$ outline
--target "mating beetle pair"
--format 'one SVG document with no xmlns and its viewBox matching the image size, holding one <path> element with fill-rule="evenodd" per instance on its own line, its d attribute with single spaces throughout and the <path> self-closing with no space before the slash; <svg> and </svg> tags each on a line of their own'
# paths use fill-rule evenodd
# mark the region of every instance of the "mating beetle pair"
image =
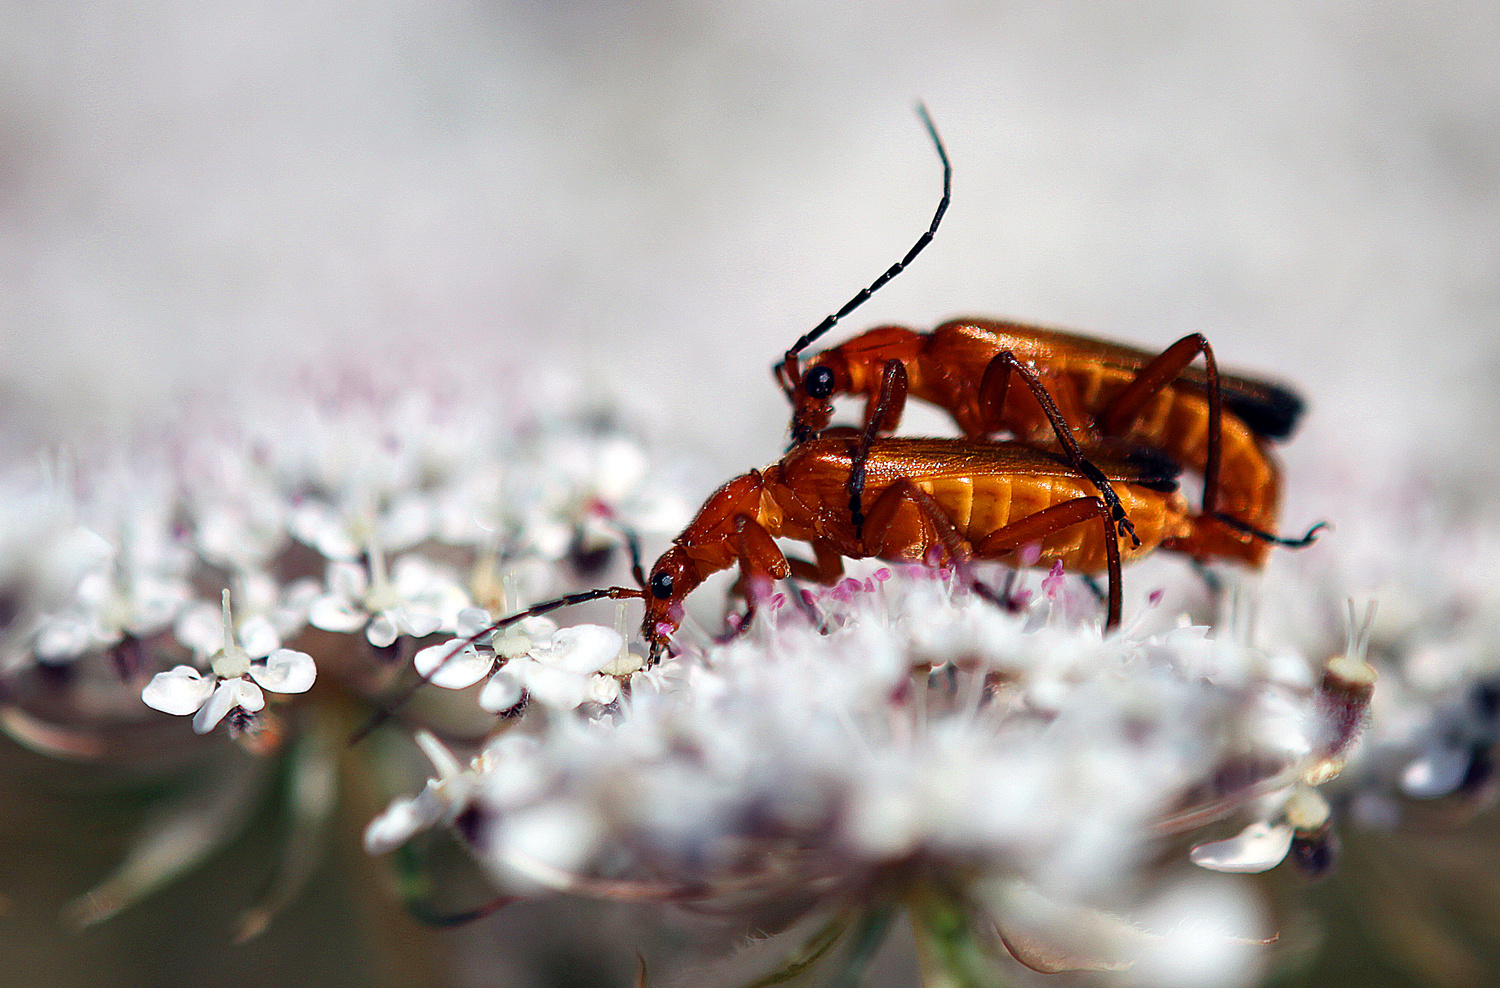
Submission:
<svg viewBox="0 0 1500 988">
<path fill-rule="evenodd" d="M 1259 567 L 1272 544 L 1305 546 L 1317 530 L 1293 541 L 1274 536 L 1281 476 L 1267 444 L 1290 434 L 1303 407 L 1299 397 L 1282 386 L 1219 373 L 1211 345 L 1196 333 L 1157 354 L 1053 330 L 980 319 L 955 320 L 926 333 L 886 325 L 803 361 L 799 354 L 905 267 L 930 241 L 950 201 L 951 167 L 935 128 L 921 111 L 944 168 L 944 193 L 930 225 L 903 258 L 788 350 L 775 372 L 792 406 L 792 447 L 780 462 L 732 480 L 713 495 L 645 579 L 643 634 L 657 656 L 680 617 L 681 600 L 708 575 L 738 563 L 747 579 L 796 575 L 829 584 L 841 574 L 843 557 L 876 557 L 893 561 L 1017 560 L 1022 547 L 1040 547 L 1032 562 L 1109 575 L 1107 628 L 1120 623 L 1120 562 L 1160 547 L 1202 560 L 1231 559 Z M 908 395 L 947 410 L 964 434 L 964 439 L 885 439 L 897 428 Z M 835 394 L 866 397 L 863 429 L 828 429 Z M 1193 513 L 1175 489 L 1179 463 L 1203 475 L 1202 510 Z M 810 543 L 816 561 L 788 560 L 773 541 L 776 536 Z M 1202 354 L 1205 371 L 1189 366 Z"/>
</svg>

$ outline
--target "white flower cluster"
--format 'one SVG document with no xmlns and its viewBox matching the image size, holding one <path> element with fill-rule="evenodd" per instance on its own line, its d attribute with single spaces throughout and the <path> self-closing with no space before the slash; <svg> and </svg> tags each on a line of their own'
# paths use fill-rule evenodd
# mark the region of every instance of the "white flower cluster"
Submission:
<svg viewBox="0 0 1500 988">
<path fill-rule="evenodd" d="M 1264 871 L 1287 859 L 1316 874 L 1331 864 L 1336 806 L 1361 823 L 1395 827 L 1410 804 L 1479 792 L 1500 730 L 1499 523 L 1485 515 L 1412 517 L 1409 500 L 1302 553 L 1277 553 L 1254 599 L 1260 623 L 1250 632 L 1248 594 L 1219 629 L 1175 617 L 1132 567 L 1133 625 L 1101 636 L 1096 603 L 1068 573 L 1024 574 L 1001 607 L 946 571 L 867 565 L 834 587 L 761 601 L 748 628 L 720 643 L 687 619 L 674 657 L 646 670 L 619 615 L 613 628 L 534 617 L 491 631 L 496 618 L 568 590 L 597 585 L 624 526 L 662 542 L 682 526 L 690 506 L 651 471 L 639 441 L 598 421 L 503 426 L 500 413 L 431 401 L 344 396 L 251 426 L 181 439 L 164 461 L 0 476 L 0 670 L 9 688 L 4 728 L 20 735 L 19 707 L 102 667 L 141 720 L 145 705 L 277 749 L 276 703 L 307 716 L 292 726 L 308 734 L 320 697 L 387 705 L 409 658 L 427 687 L 402 713 L 437 773 L 419 792 L 415 777 L 365 834 L 370 851 L 387 852 L 433 826 L 453 825 L 508 895 L 545 891 L 711 907 L 762 931 L 831 916 L 828 936 L 859 943 L 868 918 L 907 909 L 917 931 L 962 931 L 992 960 L 1006 954 L 1040 970 L 1122 968 L 1163 984 L 1173 931 L 1190 925 L 1163 902 L 1163 860 L 1187 873 Z M 233 829 L 226 809 L 190 852 L 147 840 L 94 901 L 131 902 Z M 1184 980 L 1255 971 L 1244 951 L 1269 932 L 1249 905 L 1234 926 L 1198 940 L 1220 946 Z M 288 754 L 307 774 L 305 817 L 326 819 L 337 783 L 327 744 L 320 755 Z M 25 727 L 29 744 L 79 754 L 76 738 Z M 76 707 L 73 727 L 100 715 L 96 676 Z M 1349 594 L 1379 601 L 1373 618 L 1344 619 Z M 332 716 L 319 729 L 344 745 L 349 725 Z"/>
<path fill-rule="evenodd" d="M 649 475 L 640 441 L 598 417 L 518 427 L 499 411 L 414 395 L 392 398 L 350 390 L 315 402 L 291 403 L 245 423 L 181 436 L 125 466 L 90 464 L 10 473 L 0 481 L 0 669 L 15 678 L 44 667 L 65 681 L 79 660 L 105 658 L 123 683 L 139 691 L 144 678 L 167 667 L 140 694 L 148 705 L 170 713 L 195 713 L 199 731 L 228 719 L 235 734 L 256 727 L 267 690 L 284 693 L 308 690 L 333 641 L 362 642 L 367 654 L 353 666 L 386 670 L 384 677 L 350 676 L 367 693 L 388 681 L 423 638 L 460 629 L 460 614 L 500 613 L 598 575 L 598 566 L 620 542 L 616 523 L 655 534 L 682 524 L 687 506 Z M 287 647 L 319 632 L 330 633 L 319 649 Z M 288 654 L 301 655 L 296 669 L 286 668 Z"/>
<path fill-rule="evenodd" d="M 396 802 L 366 833 L 367 848 L 388 851 L 422 828 L 470 814 L 475 851 L 505 887 L 681 902 L 840 906 L 897 894 L 918 880 L 959 884 L 1019 958 L 1042 963 L 1021 945 L 1036 934 L 1034 911 L 1015 905 L 1030 896 L 1069 904 L 1068 921 L 1048 920 L 1043 938 L 1073 944 L 1082 933 L 1072 926 L 1092 902 L 1118 901 L 1158 849 L 1148 837 L 1307 796 L 1332 773 L 1326 696 L 1315 665 L 1293 652 L 1270 653 L 1190 626 L 1146 637 L 1060 622 L 1049 599 L 1011 614 L 922 569 L 894 574 L 882 569 L 814 598 L 821 628 L 774 599 L 739 639 L 693 652 L 632 680 L 628 694 L 596 716 L 530 719 L 498 737 L 467 766 L 427 735 L 421 741 L 439 772 L 419 797 Z M 1268 868 L 1288 852 L 1285 843 L 1271 861 L 1262 847 L 1239 854 L 1219 847 L 1198 855 L 1204 865 L 1244 871 L 1248 853 Z M 489 670 L 487 657 L 465 653 L 465 682 Z M 1076 948 L 1070 967 L 1098 967 L 1107 962 Z M 1143 933 L 1121 950 L 1135 960 L 1145 951 Z"/>
<path fill-rule="evenodd" d="M 459 615 L 459 638 L 424 649 L 414 657 L 415 670 L 430 684 L 450 689 L 464 689 L 486 679 L 477 701 L 482 709 L 502 715 L 514 711 L 524 699 L 536 700 L 555 710 L 573 710 L 588 701 L 598 704 L 614 703 L 620 692 L 619 678 L 637 670 L 641 663 L 631 660 L 621 631 L 587 624 L 561 629 L 547 617 L 531 617 L 500 633 L 488 630 L 493 620 L 488 612 L 470 608 Z"/>
</svg>

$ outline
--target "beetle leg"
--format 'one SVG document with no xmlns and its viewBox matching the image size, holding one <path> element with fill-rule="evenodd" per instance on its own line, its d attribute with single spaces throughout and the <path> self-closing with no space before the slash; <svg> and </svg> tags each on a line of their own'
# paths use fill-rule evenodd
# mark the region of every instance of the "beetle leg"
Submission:
<svg viewBox="0 0 1500 988">
<path fill-rule="evenodd" d="M 853 451 L 850 474 L 847 484 L 849 503 L 856 541 L 862 540 L 865 518 L 861 504 L 869 450 L 876 436 L 882 431 L 892 431 L 898 423 L 907 397 L 908 385 L 904 363 L 893 358 L 884 365 L 878 394 L 868 406 L 865 427 Z"/>
<path fill-rule="evenodd" d="M 978 400 L 980 420 L 988 432 L 992 426 L 997 428 L 1004 420 L 1004 408 L 1008 395 L 1012 367 L 1016 365 L 1016 360 L 1012 351 L 1006 350 L 989 362 L 981 379 Z"/>
<path fill-rule="evenodd" d="M 1074 436 L 1072 430 L 1050 394 L 1032 369 L 1018 360 L 1012 351 L 1004 350 L 994 357 L 987 366 L 981 382 L 979 403 L 986 422 L 998 422 L 1009 390 L 1010 376 L 1013 370 L 1027 386 L 1048 419 L 1059 443 L 1072 466 L 1096 486 L 1108 508 L 1115 528 L 1121 537 L 1129 537 L 1136 548 L 1141 544 L 1113 487 L 1101 471 L 1085 457 Z"/>
<path fill-rule="evenodd" d="M 792 571 L 791 564 L 764 527 L 748 515 L 735 516 L 735 544 L 740 572 L 731 593 L 743 597 L 746 602 L 746 612 L 738 627 L 727 636 L 732 638 L 745 631 L 755 613 L 758 600 L 767 595 L 772 581 L 788 577 Z"/>
<path fill-rule="evenodd" d="M 901 478 L 890 485 L 876 500 L 872 506 L 867 527 L 868 537 L 860 543 L 867 555 L 889 559 L 921 558 L 921 551 L 941 544 L 950 560 L 957 566 L 965 566 L 973 555 L 972 547 L 962 538 L 956 527 L 933 497 L 906 478 Z M 916 518 L 903 514 L 903 510 L 916 512 Z"/>
<path fill-rule="evenodd" d="M 825 585 L 832 585 L 843 575 L 844 567 L 843 556 L 822 543 L 813 543 L 815 561 L 786 556 L 792 577 Z"/>
<path fill-rule="evenodd" d="M 1202 334 L 1190 334 L 1177 341 L 1150 362 L 1109 404 L 1097 418 L 1105 434 L 1118 435 L 1126 431 L 1141 412 L 1149 398 L 1170 384 L 1190 365 L 1200 352 L 1206 364 L 1209 420 L 1202 509 L 1203 514 L 1214 514 L 1218 499 L 1222 435 L 1222 397 L 1217 363 L 1209 342 Z"/>
<path fill-rule="evenodd" d="M 1068 377 L 1051 368 L 1021 362 L 1013 351 L 1005 350 L 994 356 L 987 365 L 976 390 L 970 385 L 964 416 L 953 413 L 968 436 L 980 437 L 1007 430 L 1024 440 L 1032 432 L 1035 416 L 1033 410 L 1026 406 L 1006 408 L 1010 390 L 1010 375 L 1012 368 L 1023 373 L 1023 380 L 1037 405 L 1035 412 L 1040 412 L 1056 434 L 1060 420 L 1076 440 L 1081 436 L 1087 445 L 1098 440 L 1092 413 L 1086 412 L 1076 386 Z"/>
<path fill-rule="evenodd" d="M 764 527 L 747 515 L 739 515 L 735 519 L 736 543 L 742 577 L 753 591 L 757 582 L 764 584 L 772 580 L 782 579 L 790 575 L 791 568 L 787 558 Z"/>
<path fill-rule="evenodd" d="M 1007 568 L 1002 588 L 998 590 L 976 579 L 972 581 L 972 590 L 979 596 L 994 605 L 1011 613 L 1019 613 L 1021 608 L 1014 595 L 1014 589 L 1017 578 L 1017 570 L 1013 568 Z"/>
<path fill-rule="evenodd" d="M 1273 545 L 1296 549 L 1305 548 L 1313 544 L 1320 531 L 1332 528 L 1331 524 L 1325 521 L 1318 522 L 1311 526 L 1305 534 L 1297 538 L 1279 536 L 1256 528 L 1240 520 L 1223 513 L 1214 513 L 1211 517 L 1219 522 L 1252 538 Z"/>
<path fill-rule="evenodd" d="M 902 417 L 908 394 L 908 379 L 904 362 L 897 359 L 886 360 L 882 370 L 879 387 L 872 395 L 872 400 L 867 404 L 865 429 L 867 433 L 873 429 L 876 434 L 887 434 L 895 431 Z"/>
<path fill-rule="evenodd" d="M 1097 517 L 1102 521 L 1105 531 L 1105 544 L 1109 582 L 1106 631 L 1119 626 L 1121 611 L 1121 556 L 1110 511 L 1103 500 L 1097 497 L 1079 497 L 1060 503 L 1001 527 L 977 543 L 975 547 L 976 554 L 982 558 L 996 558 L 1028 544 L 1040 542 L 1049 536 Z"/>
<path fill-rule="evenodd" d="M 1161 544 L 1161 548 L 1184 553 L 1201 560 L 1216 559 L 1237 559 L 1257 567 L 1268 546 L 1279 546 L 1298 549 L 1311 545 L 1320 531 L 1329 526 L 1325 521 L 1312 526 L 1303 536 L 1295 538 L 1282 537 L 1256 528 L 1223 513 L 1192 516 L 1189 531 L 1164 540 Z"/>
</svg>

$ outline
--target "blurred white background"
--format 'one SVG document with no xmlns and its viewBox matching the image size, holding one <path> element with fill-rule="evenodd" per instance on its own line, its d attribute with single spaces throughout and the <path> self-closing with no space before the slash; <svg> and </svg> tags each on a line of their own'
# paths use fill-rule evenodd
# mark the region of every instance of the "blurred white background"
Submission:
<svg viewBox="0 0 1500 988">
<path fill-rule="evenodd" d="M 830 340 L 887 320 L 925 327 L 962 312 L 1022 318 L 1156 347 L 1201 329 L 1229 366 L 1259 369 L 1296 383 L 1315 405 L 1298 447 L 1368 456 L 1415 443 L 1459 448 L 1494 425 L 1500 243 L 1500 9 L 1487 2 L 1340 5 L 1287 2 L 1088 4 L 528 3 L 443 0 L 100 2 L 0 6 L 0 412 L 13 450 L 174 413 L 176 398 L 230 387 L 262 392 L 350 368 L 460 387 L 520 388 L 526 367 L 565 367 L 610 401 L 634 391 L 662 432 L 736 470 L 777 457 L 786 411 L 768 371 L 780 351 L 901 254 L 929 220 L 940 170 L 911 108 L 926 100 L 955 161 L 954 205 L 933 247 Z"/>
</svg>

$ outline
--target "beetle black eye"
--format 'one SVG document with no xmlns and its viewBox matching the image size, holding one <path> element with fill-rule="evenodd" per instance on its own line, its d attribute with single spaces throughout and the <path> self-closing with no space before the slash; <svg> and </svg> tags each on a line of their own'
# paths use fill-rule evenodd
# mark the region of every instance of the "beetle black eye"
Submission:
<svg viewBox="0 0 1500 988">
<path fill-rule="evenodd" d="M 673 593 L 673 581 L 670 573 L 663 571 L 653 575 L 649 582 L 649 588 L 653 596 L 659 599 L 669 599 Z"/>
<path fill-rule="evenodd" d="M 820 400 L 828 398 L 833 393 L 834 377 L 832 371 L 825 366 L 817 366 L 810 369 L 805 379 L 805 391 L 810 397 Z"/>
</svg>

